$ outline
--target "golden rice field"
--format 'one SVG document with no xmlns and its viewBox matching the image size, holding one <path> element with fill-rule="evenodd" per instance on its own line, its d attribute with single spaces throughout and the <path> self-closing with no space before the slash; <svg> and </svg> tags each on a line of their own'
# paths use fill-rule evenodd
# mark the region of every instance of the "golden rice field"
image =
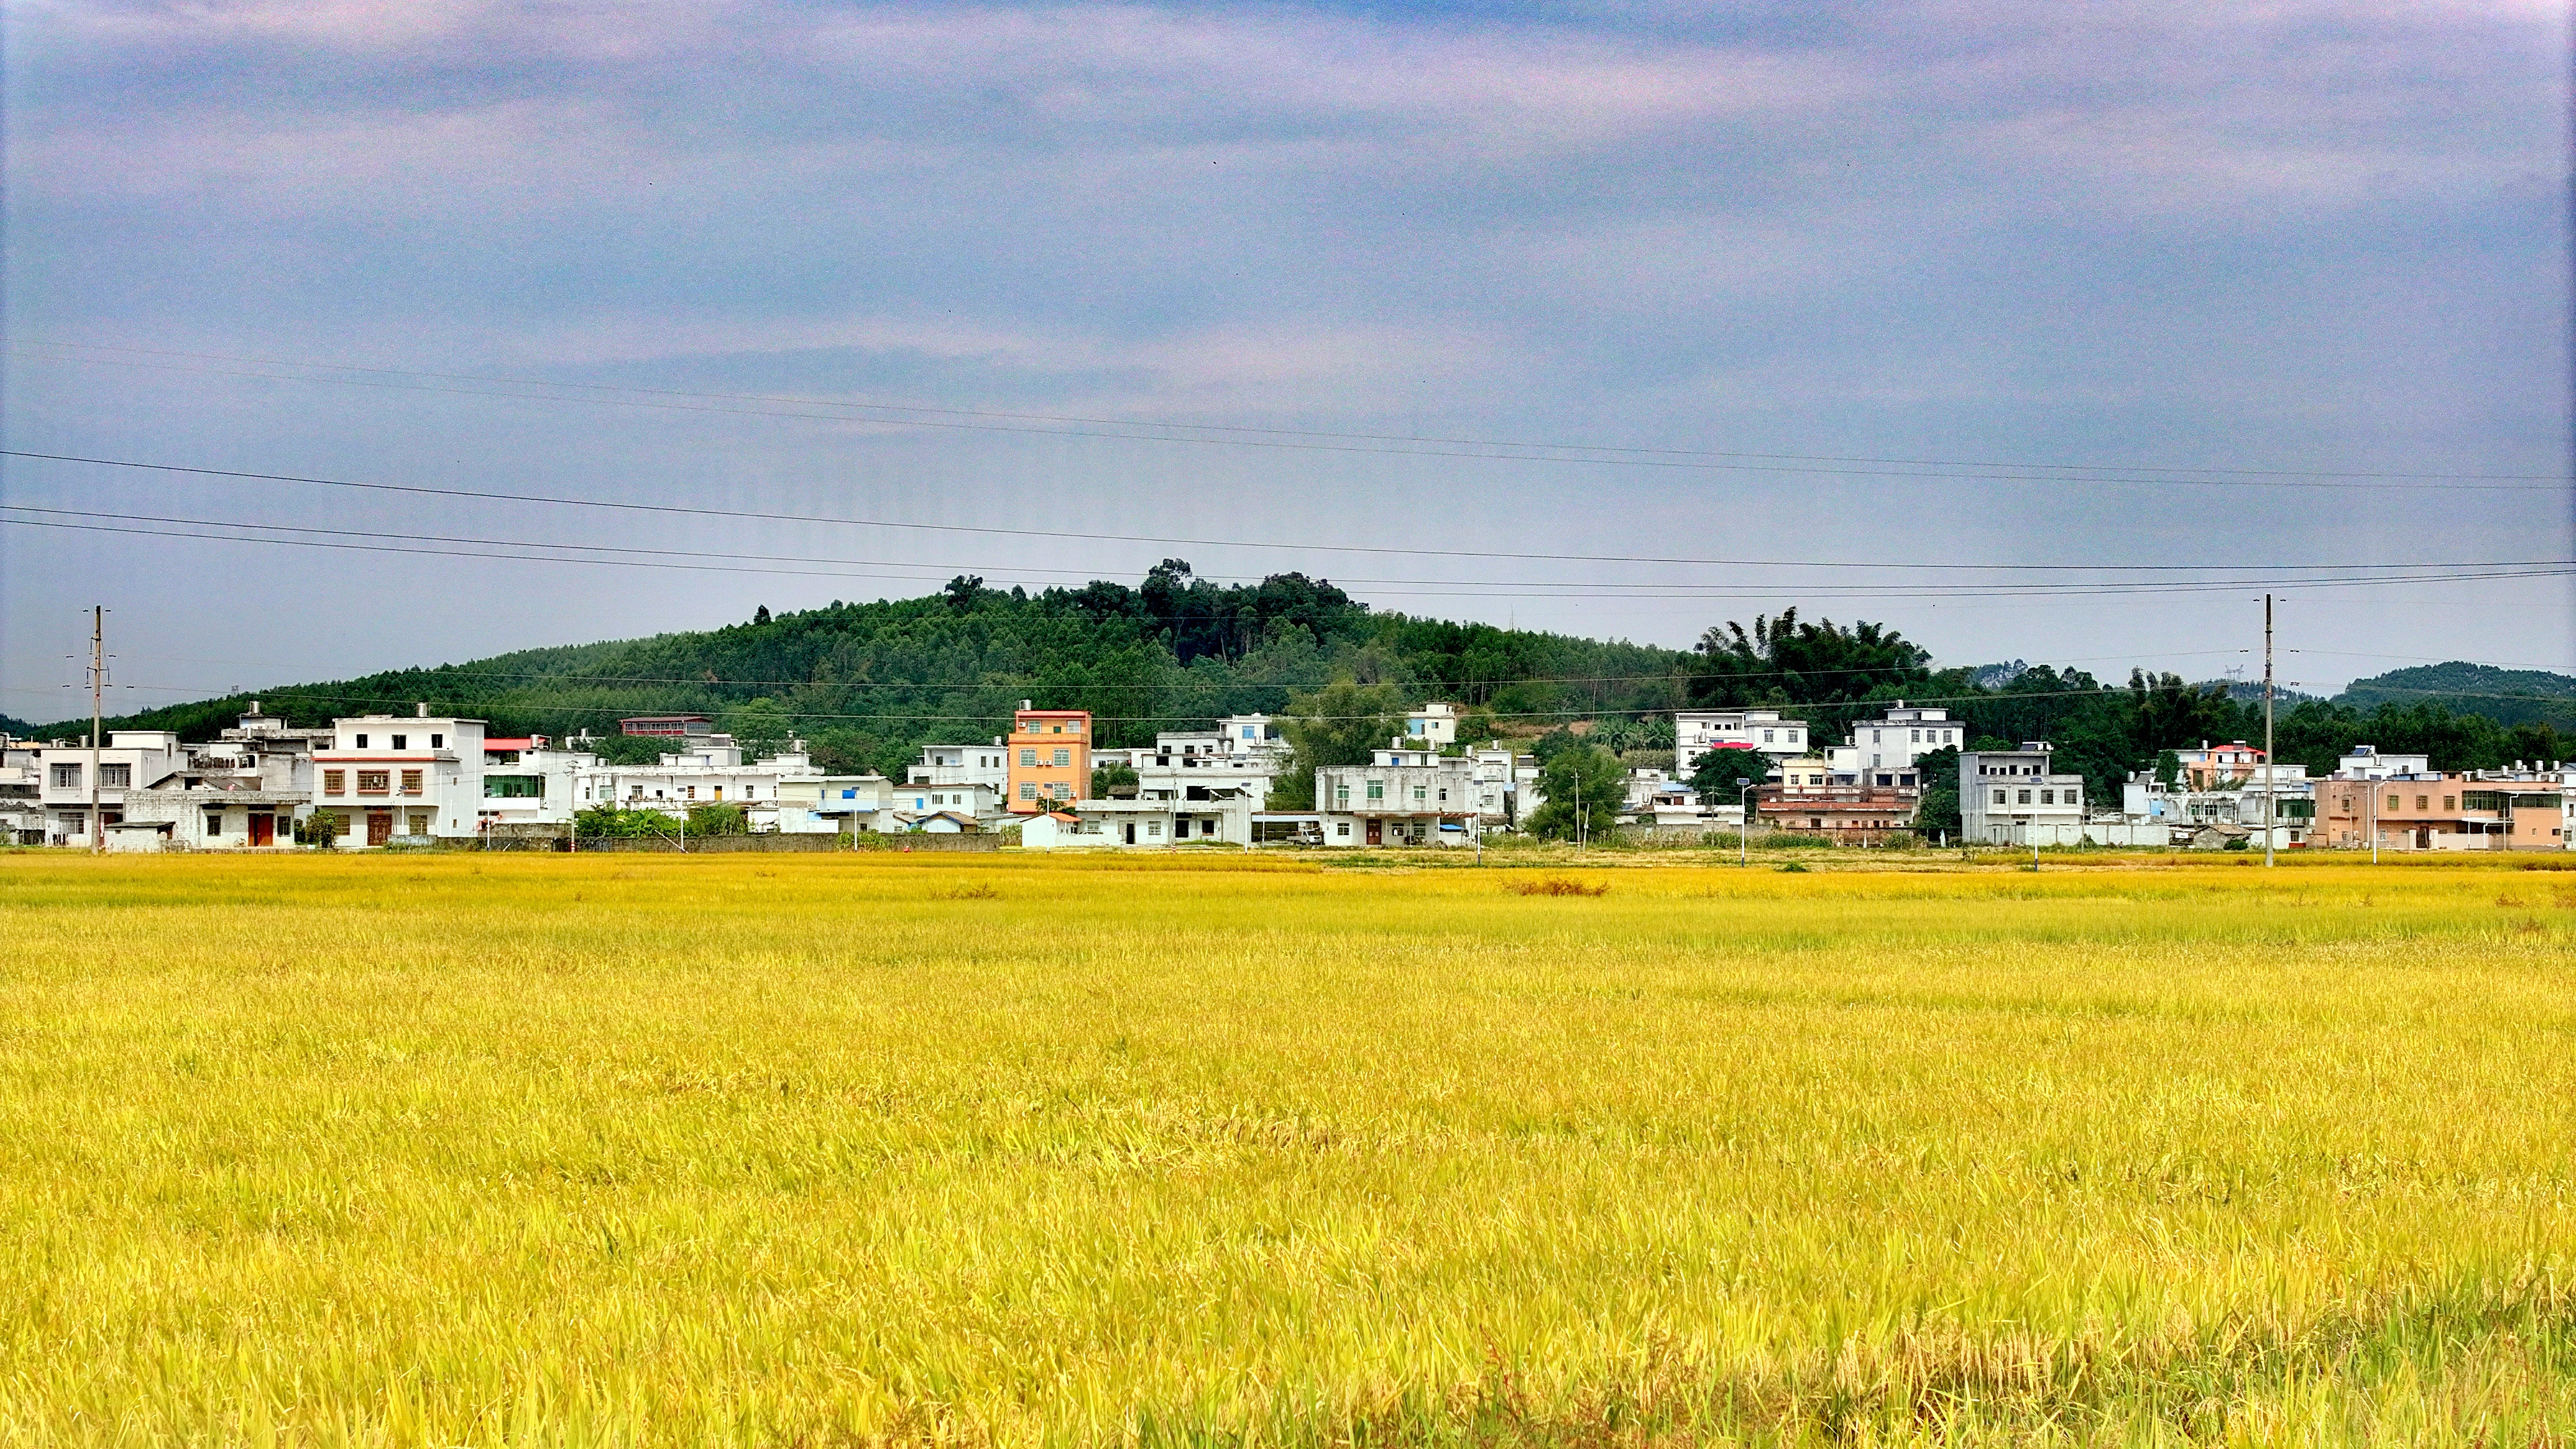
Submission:
<svg viewBox="0 0 2576 1449">
<path fill-rule="evenodd" d="M 1805 851 L 1808 865 L 1321 869 L 1308 858 L 1101 860 L 906 855 L 0 859 L 0 1444 L 1896 1444 L 2567 1444 L 2576 1411 L 2576 877 L 2515 858 L 2456 863 L 2052 860 L 2049 870 Z M 1609 885 L 1606 894 L 1519 894 L 1541 878 Z"/>
</svg>

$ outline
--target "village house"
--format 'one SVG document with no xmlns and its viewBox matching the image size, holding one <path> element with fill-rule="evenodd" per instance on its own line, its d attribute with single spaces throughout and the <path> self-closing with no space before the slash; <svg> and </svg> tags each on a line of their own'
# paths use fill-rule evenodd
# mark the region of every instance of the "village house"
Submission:
<svg viewBox="0 0 2576 1449">
<path fill-rule="evenodd" d="M 1030 814 L 1089 796 L 1091 721 L 1088 711 L 1036 710 L 1024 699 L 1005 744 L 1008 760 L 1006 804 L 1011 813 Z"/>
<path fill-rule="evenodd" d="M 1256 802 L 1251 784 L 1241 783 L 1213 790 L 1199 799 L 1182 801 L 1098 797 L 1074 802 L 1067 809 L 1027 816 L 1019 828 L 1021 846 L 1030 849 L 1105 848 L 1145 848 L 1192 844 L 1249 846 L 1253 841 Z"/>
<path fill-rule="evenodd" d="M 2052 771 L 2053 745 L 2033 740 L 2010 752 L 1965 752 L 1960 756 L 1959 781 L 1963 839 L 1989 844 L 2024 845 L 2074 845 L 2083 841 L 2085 822 L 2083 777 Z"/>
<path fill-rule="evenodd" d="M 1922 784 L 1915 764 L 1922 756 L 1946 748 L 1958 748 L 1965 742 L 1962 724 L 1949 719 L 1946 710 L 1907 705 L 1900 699 L 1879 718 L 1855 721 L 1846 744 L 1829 748 L 1826 758 L 1835 783 L 1919 793 Z"/>
<path fill-rule="evenodd" d="M 2330 778 L 2316 784 L 2318 843 L 2339 848 L 2410 852 L 2458 850 L 2565 850 L 2570 848 L 2566 783 L 2559 776 L 2534 770 L 2465 773 L 2430 772 L 2363 779 Z"/>
<path fill-rule="evenodd" d="M 922 746 L 922 758 L 907 768 L 906 783 L 910 785 L 987 787 L 997 800 L 1006 795 L 1009 785 L 1008 748 L 1002 738 L 996 736 L 988 745 L 933 744 Z"/>
<path fill-rule="evenodd" d="M 2227 781 L 2248 778 L 2265 760 L 2265 751 L 2240 740 L 2217 745 L 2205 741 L 2198 747 L 2177 750 L 2181 776 L 2195 790 L 2210 790 Z"/>
<path fill-rule="evenodd" d="M 1717 711 L 1683 711 L 1675 714 L 1676 758 L 1675 775 L 1686 779 L 1695 772 L 1702 757 L 1715 748 L 1747 748 L 1766 758 L 1763 771 L 1767 774 L 1769 761 L 1803 755 L 1807 750 L 1807 726 L 1803 720 L 1783 718 L 1775 709 Z"/>
<path fill-rule="evenodd" d="M 1469 843 L 1477 832 L 1502 822 L 1501 812 L 1487 812 L 1488 789 L 1473 756 L 1443 756 L 1429 748 L 1405 748 L 1403 740 L 1376 754 L 1370 766 L 1320 767 L 1316 773 L 1316 805 L 1325 845 L 1338 847 Z"/>
<path fill-rule="evenodd" d="M 331 740 L 314 751 L 313 765 L 317 778 L 314 814 L 332 816 L 340 841 L 355 848 L 381 847 L 397 841 L 473 838 L 482 830 L 485 721 L 429 715 L 425 703 L 412 716 L 368 715 L 334 720 Z"/>
<path fill-rule="evenodd" d="M 143 730 L 110 730 L 102 748 L 94 751 L 87 745 L 55 740 L 33 752 L 38 794 L 49 844 L 74 846 L 104 843 L 108 832 L 123 821 L 128 792 L 149 789 L 171 780 L 187 765 L 187 756 L 175 732 Z M 96 795 L 97 817 L 91 816 L 93 787 Z"/>
</svg>

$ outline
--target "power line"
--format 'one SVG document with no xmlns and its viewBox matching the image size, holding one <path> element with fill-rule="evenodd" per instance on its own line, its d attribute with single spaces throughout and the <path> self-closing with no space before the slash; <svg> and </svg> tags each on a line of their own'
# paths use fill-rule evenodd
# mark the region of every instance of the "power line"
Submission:
<svg viewBox="0 0 2576 1449">
<path fill-rule="evenodd" d="M 43 515 L 287 533 L 319 534 L 333 537 L 646 556 L 640 560 L 598 559 L 468 553 L 459 556 L 521 558 L 527 561 L 589 563 L 665 560 L 726 560 L 765 563 L 801 563 L 920 570 L 924 572 L 864 576 L 931 581 L 952 570 L 1007 569 L 999 565 L 911 564 L 895 561 L 693 549 L 670 549 L 528 540 L 275 524 L 0 503 L 0 510 Z M 1558 586 L 1581 589 L 1583 596 L 1752 598 L 1770 597 L 1775 590 L 1743 591 L 1740 586 L 1615 581 L 1597 582 L 1565 581 Z M 2468 563 L 2393 565 L 2294 565 L 2288 567 L 2342 571 L 2377 570 L 2372 582 L 2440 581 L 2453 576 L 2421 572 L 2425 570 L 2514 568 L 2563 562 L 2552 559 Z M 2088 586 L 2030 584 L 1975 591 L 1945 586 L 1887 592 L 1887 597 L 1943 597 L 1961 594 L 2016 592 L 2049 593 L 2085 590 Z M 1423 589 L 1513 589 L 1523 587 L 1517 580 L 1427 580 L 1344 578 L 1347 584 L 1417 584 Z M 236 542 L 296 543 L 304 540 L 179 533 L 157 530 L 135 530 L 157 536 L 210 538 Z M 1168 620 L 1225 619 L 1225 615 L 1205 611 L 1158 617 Z M 1035 568 L 1023 572 L 1048 573 L 1069 579 L 1086 578 L 1081 571 Z M 1251 583 L 1262 575 L 1192 575 L 1213 581 L 1227 579 Z M 2254 580 L 2199 580 L 2217 587 L 2235 587 Z M 747 572 L 806 573 L 802 570 L 743 569 Z M 1838 597 L 1873 597 L 1879 592 L 1845 592 Z M 2143 569 L 2186 569 L 2192 566 L 2134 566 Z M 2331 579 L 2313 579 L 2300 582 L 2336 582 Z M 688 567 L 686 563 L 674 562 L 663 566 Z M 2035 566 L 2053 568 L 2082 566 Z M 1558 596 L 1521 594 L 1511 596 Z"/>
<path fill-rule="evenodd" d="M 2576 575 L 2576 564 L 2564 567 L 2487 569 L 2393 574 L 2378 577 L 2194 580 L 2129 583 L 2031 583 L 1982 586 L 1845 587 L 1831 590 L 1828 597 L 1853 600 L 2040 599 L 2087 596 L 2226 592 L 2265 585 L 2317 589 Z M 848 579 L 889 578 L 910 582 L 932 581 L 937 575 L 881 575 L 838 570 L 763 567 L 747 564 L 704 564 L 673 560 L 585 557 L 318 539 L 244 536 L 0 516 L 0 525 L 260 545 L 445 557 L 484 558 L 511 562 Z M 1556 587 L 1378 590 L 1378 597 L 1469 598 L 1683 599 L 1715 602 L 1777 599 L 1781 588 L 1627 584 L 1605 586 L 1570 584 Z M 579 548 L 585 545 L 530 544 L 526 547 Z M 1221 615 L 1177 616 L 1221 620 Z"/>
<path fill-rule="evenodd" d="M 1468 458 L 1492 461 L 1555 462 L 1862 477 L 2018 482 L 2076 482 L 2136 486 L 2231 486 L 2464 488 L 2489 483 L 2540 482 L 2544 492 L 2576 479 L 2554 474 L 2307 470 L 2129 464 L 2044 463 L 1712 450 L 1401 435 L 1032 413 L 944 406 L 600 384 L 26 339 L 10 341 L 12 348 L 55 348 L 48 360 L 336 385 L 374 387 L 542 402 L 566 402 L 1118 440 Z M 263 373 L 134 362 L 79 353 L 97 352 L 306 369 L 306 373 Z M 485 384 L 484 388 L 456 388 L 311 375 L 314 370 Z M 840 409 L 837 413 L 798 413 L 759 408 L 708 408 L 652 400 L 677 398 L 705 402 L 754 403 Z M 1092 428 L 1161 429 L 1161 433 L 1073 431 Z M 545 393 L 506 392 L 494 388 L 551 388 Z M 2214 475 L 2150 477 L 2086 476 L 2108 474 Z M 1952 471 L 1885 473 L 1887 467 Z M 1876 465 L 1868 468 L 1791 465 Z"/>
<path fill-rule="evenodd" d="M 395 484 L 0 449 L 0 456 L 189 475 L 324 486 L 356 490 L 685 516 L 912 530 L 1023 538 L 1150 544 L 1160 546 L 1283 549 L 1383 556 L 1472 558 L 1526 561 L 1865 570 L 2166 572 L 2192 569 L 2186 565 L 2056 565 L 1883 563 L 1817 560 L 1735 559 L 1414 548 L 1341 544 L 1312 544 L 921 523 L 685 505 L 587 499 L 554 495 Z M 2261 564 L 2215 568 L 2308 570 L 2363 567 L 2356 565 Z M 2576 560 L 2534 560 L 2538 563 L 2571 564 Z"/>
</svg>

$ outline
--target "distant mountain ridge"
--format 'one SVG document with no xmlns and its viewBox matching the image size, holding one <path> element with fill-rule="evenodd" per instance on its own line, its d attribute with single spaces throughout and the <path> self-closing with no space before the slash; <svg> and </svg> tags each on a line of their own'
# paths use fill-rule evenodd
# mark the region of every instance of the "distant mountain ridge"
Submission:
<svg viewBox="0 0 2576 1449">
<path fill-rule="evenodd" d="M 2460 713 L 2478 714 L 2505 724 L 2551 723 L 2562 729 L 2576 729 L 2576 677 L 2547 671 L 2510 669 L 2459 661 L 2399 669 L 2351 683 L 2334 702 L 2365 710 L 2383 704 L 2440 704 Z"/>
</svg>

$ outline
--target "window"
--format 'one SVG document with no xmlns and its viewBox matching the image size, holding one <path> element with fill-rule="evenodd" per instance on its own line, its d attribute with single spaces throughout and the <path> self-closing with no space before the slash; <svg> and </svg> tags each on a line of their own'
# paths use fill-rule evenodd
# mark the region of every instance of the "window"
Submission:
<svg viewBox="0 0 2576 1449">
<path fill-rule="evenodd" d="M 1037 789 L 1034 782 L 1022 782 L 1019 787 L 1019 799 L 1033 802 L 1037 797 Z"/>
<path fill-rule="evenodd" d="M 1351 826 L 1349 822 L 1345 821 L 1337 823 L 1336 832 L 1338 837 L 1346 838 L 1351 835 Z"/>
<path fill-rule="evenodd" d="M 1034 768 L 1037 764 L 1037 751 L 1032 748 L 1025 748 L 1020 751 L 1020 766 Z"/>
<path fill-rule="evenodd" d="M 100 786 L 107 788 L 127 787 L 131 784 L 132 765 L 122 763 L 107 763 L 100 766 Z"/>
<path fill-rule="evenodd" d="M 696 788 L 693 784 L 692 786 L 683 787 L 682 794 L 682 798 L 692 800 L 696 799 Z"/>
<path fill-rule="evenodd" d="M 1762 735 L 1763 741 L 1767 743 L 1775 741 L 1775 731 L 1766 729 Z"/>
<path fill-rule="evenodd" d="M 1444 803 L 1448 801 L 1449 797 L 1449 792 L 1446 788 L 1442 788 L 1439 792 L 1438 799 Z"/>
<path fill-rule="evenodd" d="M 1412 788 L 1412 798 L 1417 803 L 1424 802 L 1427 798 L 1427 786 L 1417 785 Z"/>
<path fill-rule="evenodd" d="M 535 775 L 485 775 L 483 795 L 487 798 L 510 799 L 539 799 L 543 797 L 543 777 Z M 406 772 L 407 776 L 417 772 Z"/>
<path fill-rule="evenodd" d="M 630 784 L 629 799 L 639 800 L 643 798 L 644 788 L 641 784 Z"/>
<path fill-rule="evenodd" d="M 1057 767 L 1071 766 L 1072 757 L 1069 749 L 1059 748 L 1053 751 L 1052 764 Z"/>
<path fill-rule="evenodd" d="M 1147 821 L 1146 832 L 1149 837 L 1160 838 L 1162 831 L 1162 823 L 1158 821 Z"/>
<path fill-rule="evenodd" d="M 208 811 L 205 815 L 205 835 L 210 838 L 220 837 L 222 833 L 222 814 L 218 811 Z"/>
<path fill-rule="evenodd" d="M 419 796 L 423 791 L 423 772 L 419 770 L 403 770 L 401 774 L 401 794 Z"/>
<path fill-rule="evenodd" d="M 388 770 L 358 770 L 356 774 L 356 792 L 362 795 L 382 795 L 390 792 L 391 779 Z"/>
<path fill-rule="evenodd" d="M 2032 792 L 2027 789 L 2020 789 L 2018 793 L 2017 804 L 2027 805 L 2032 803 Z"/>
<path fill-rule="evenodd" d="M 398 751 L 408 749 L 408 739 L 406 735 L 396 734 L 391 737 L 391 748 Z"/>
<path fill-rule="evenodd" d="M 78 764 L 57 764 L 52 767 L 52 786 L 57 789 L 78 789 L 82 781 L 82 767 Z"/>
<path fill-rule="evenodd" d="M 2446 811 L 2456 810 L 2456 797 L 2451 795 L 2444 795 L 2442 808 Z"/>
<path fill-rule="evenodd" d="M 2040 803 L 2052 805 L 2056 803 L 2054 790 L 2042 790 Z"/>
<path fill-rule="evenodd" d="M 1347 782 L 1336 783 L 1335 790 L 1335 802 L 1338 807 L 1347 808 L 1350 802 L 1350 788 Z"/>
<path fill-rule="evenodd" d="M 430 748 L 434 750 L 443 748 L 443 733 L 432 733 L 429 737 Z"/>
<path fill-rule="evenodd" d="M 1050 783 L 1048 789 L 1052 797 L 1057 800 L 1065 800 L 1071 797 L 1071 786 L 1065 782 L 1059 781 Z"/>
<path fill-rule="evenodd" d="M 1384 797 L 1384 782 L 1376 780 L 1366 781 L 1366 799 L 1372 802 L 1382 801 Z"/>
<path fill-rule="evenodd" d="M 2391 793 L 2386 800 L 2386 809 L 2393 811 L 2401 809 L 2400 796 Z"/>
<path fill-rule="evenodd" d="M 2415 808 L 2419 811 L 2429 810 L 2429 797 L 2425 795 L 2416 795 L 2415 800 Z"/>
<path fill-rule="evenodd" d="M 361 733 L 354 736 L 354 747 L 361 750 L 369 748 L 369 738 L 367 734 Z"/>
<path fill-rule="evenodd" d="M 1256 731 L 1254 726 L 1244 726 L 1241 730 L 1241 738 L 1248 740 L 1256 740 Z"/>
<path fill-rule="evenodd" d="M 1871 733 L 1871 737 L 1872 743 L 1880 743 L 1882 739 L 1881 731 L 1873 729 Z"/>
</svg>

